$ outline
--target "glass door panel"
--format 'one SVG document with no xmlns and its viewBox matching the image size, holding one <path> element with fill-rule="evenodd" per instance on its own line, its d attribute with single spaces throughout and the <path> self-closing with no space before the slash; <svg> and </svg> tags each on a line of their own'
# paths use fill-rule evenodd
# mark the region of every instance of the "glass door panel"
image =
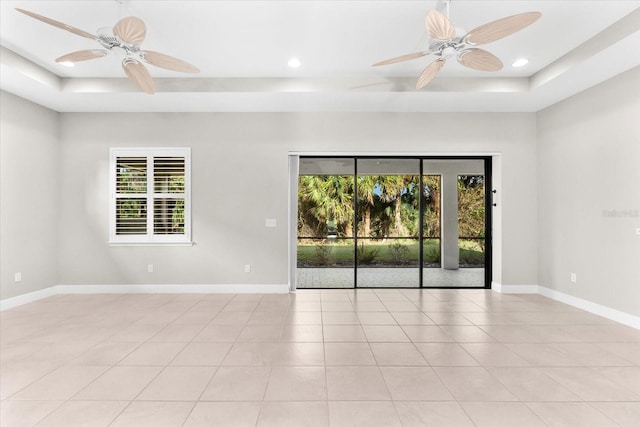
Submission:
<svg viewBox="0 0 640 427">
<path fill-rule="evenodd" d="M 418 159 L 365 158 L 357 160 L 357 198 L 356 229 L 357 255 L 356 260 L 357 272 L 356 287 L 420 287 L 419 238 L 420 164 Z"/>
<path fill-rule="evenodd" d="M 296 282 L 298 288 L 354 288 L 354 262 L 355 258 L 353 225 L 354 217 L 354 158 L 303 158 L 300 162 L 300 169 L 298 181 L 298 219 L 297 272 Z"/>
<path fill-rule="evenodd" d="M 458 233 L 459 269 L 463 273 L 459 282 L 463 286 L 484 286 L 485 251 L 485 179 L 484 175 L 473 174 L 475 175 L 458 175 Z"/>
</svg>

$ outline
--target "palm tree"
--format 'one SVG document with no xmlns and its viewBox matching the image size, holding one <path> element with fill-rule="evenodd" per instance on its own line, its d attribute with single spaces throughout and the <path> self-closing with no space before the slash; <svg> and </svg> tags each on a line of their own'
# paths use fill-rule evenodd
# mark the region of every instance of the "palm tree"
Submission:
<svg viewBox="0 0 640 427">
<path fill-rule="evenodd" d="M 353 177 L 349 176 L 343 176 L 329 175 L 327 176 L 301 176 L 299 182 L 299 200 L 303 202 L 308 208 L 310 214 L 317 219 L 318 222 L 326 227 L 332 220 L 343 228 L 345 236 L 352 236 L 353 206 Z"/>
<path fill-rule="evenodd" d="M 358 200 L 363 209 L 363 228 L 362 233 L 363 237 L 370 237 L 371 231 L 371 209 L 375 202 L 375 196 L 374 191 L 379 185 L 380 177 L 376 176 L 364 175 L 366 176 L 359 176 L 357 181 L 358 185 Z"/>
</svg>

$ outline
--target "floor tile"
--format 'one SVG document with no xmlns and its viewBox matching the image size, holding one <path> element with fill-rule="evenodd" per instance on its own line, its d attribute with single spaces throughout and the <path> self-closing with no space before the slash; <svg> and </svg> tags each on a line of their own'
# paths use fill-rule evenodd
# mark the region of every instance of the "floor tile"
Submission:
<svg viewBox="0 0 640 427">
<path fill-rule="evenodd" d="M 430 366 L 478 366 L 478 362 L 459 344 L 455 343 L 416 343 L 415 346 L 422 354 Z"/>
<path fill-rule="evenodd" d="M 458 402 L 420 402 L 396 401 L 394 403 L 403 426 L 446 427 L 474 427 L 473 423 L 466 414 Z"/>
<path fill-rule="evenodd" d="M 118 401 L 67 401 L 37 425 L 40 427 L 104 427 L 108 426 L 122 411 L 127 406 L 128 402 Z"/>
<path fill-rule="evenodd" d="M 461 347 L 483 366 L 529 366 L 528 362 L 501 343 L 462 343 Z"/>
<path fill-rule="evenodd" d="M 545 372 L 550 368 L 528 367 L 497 367 L 493 368 L 487 368 L 489 372 L 508 388 L 516 397 L 523 401 L 582 401 L 580 397 L 563 386 Z"/>
<path fill-rule="evenodd" d="M 97 344 L 86 352 L 71 361 L 72 364 L 91 365 L 113 365 L 119 362 L 139 346 L 139 343 L 133 342 L 116 342 L 108 341 Z"/>
<path fill-rule="evenodd" d="M 617 367 L 614 366 L 610 367 L 595 367 L 591 369 L 617 384 L 631 391 L 640 396 L 640 367 Z"/>
<path fill-rule="evenodd" d="M 562 385 L 586 401 L 640 401 L 640 395 L 620 384 L 604 376 L 593 369 L 587 368 L 551 368 L 547 370 L 547 374 Z"/>
<path fill-rule="evenodd" d="M 259 367 L 219 367 L 212 379 L 202 394 L 200 400 L 207 401 L 262 401 L 265 395 L 266 387 L 270 377 L 271 368 Z"/>
<path fill-rule="evenodd" d="M 273 366 L 278 365 L 303 366 L 324 365 L 324 351 L 322 343 L 236 343 L 232 347 L 221 365 L 226 366 Z"/>
<path fill-rule="evenodd" d="M 282 331 L 280 341 L 285 342 L 323 342 L 323 329 L 321 325 L 285 325 Z"/>
<path fill-rule="evenodd" d="M 5 400 L 0 403 L 0 425 L 4 426 L 19 427 L 33 427 L 41 420 L 65 402 L 61 401 L 19 401 Z"/>
<path fill-rule="evenodd" d="M 519 427 L 545 427 L 545 423 L 524 404 L 517 402 L 465 402 L 461 405 L 477 427 L 513 427 L 516 420 Z"/>
<path fill-rule="evenodd" d="M 137 396 L 136 400 L 159 401 L 197 401 L 202 392 L 213 376 L 216 369 L 215 367 L 167 367 Z"/>
<path fill-rule="evenodd" d="M 623 427 L 635 427 L 640 426 L 640 402 L 592 402 L 590 405 Z"/>
<path fill-rule="evenodd" d="M 324 326 L 331 325 L 360 325 L 360 320 L 355 312 L 322 312 L 322 322 Z"/>
<path fill-rule="evenodd" d="M 275 342 L 280 341 L 283 328 L 281 324 L 269 324 L 265 325 L 246 325 L 235 342 Z"/>
<path fill-rule="evenodd" d="M 181 427 L 191 412 L 195 404 L 194 402 L 146 402 L 134 401 L 121 413 L 109 427 Z"/>
<path fill-rule="evenodd" d="M 606 416 L 586 403 L 568 402 L 559 403 L 557 402 L 532 402 L 526 404 L 548 427 L 568 427 L 572 426 L 589 427 L 613 427 L 618 425 Z"/>
<path fill-rule="evenodd" d="M 354 427 L 358 426 L 365 427 L 390 427 L 402 425 L 392 402 L 371 402 L 367 401 L 363 402 L 360 401 L 340 402 L 331 401 L 328 403 L 330 423 L 332 427 Z"/>
<path fill-rule="evenodd" d="M 204 325 L 194 324 L 171 323 L 148 340 L 151 342 L 190 342 L 203 330 Z"/>
<path fill-rule="evenodd" d="M 488 372 L 484 368 L 478 367 L 436 367 L 433 368 L 448 389 L 458 401 L 514 401 L 518 399 L 503 385 Z"/>
<path fill-rule="evenodd" d="M 441 328 L 445 333 L 453 338 L 457 342 L 464 343 L 487 342 L 495 342 L 496 340 L 479 327 L 475 326 L 451 325 L 442 325 Z"/>
<path fill-rule="evenodd" d="M 376 359 L 375 359 L 368 343 L 325 343 L 325 351 L 326 365 L 358 365 L 362 366 L 369 365 L 376 365 Z"/>
<path fill-rule="evenodd" d="M 264 402 L 261 407 L 259 416 L 256 427 L 280 427 L 289 426 L 294 427 L 298 426 L 313 427 L 324 427 L 329 426 L 329 413 L 327 404 L 324 400 L 323 402 Z"/>
<path fill-rule="evenodd" d="M 408 342 L 410 341 L 400 326 L 390 325 L 385 326 L 381 325 L 363 325 L 363 329 L 368 342 L 379 342 L 383 343 L 404 342 Z"/>
<path fill-rule="evenodd" d="M 379 312 L 361 311 L 356 313 L 361 325 L 397 325 L 395 318 L 387 312 Z M 366 328 L 365 331 L 366 334 Z"/>
<path fill-rule="evenodd" d="M 370 343 L 370 346 L 378 365 L 405 366 L 419 366 L 428 364 L 426 360 L 416 348 L 413 343 Z"/>
<path fill-rule="evenodd" d="M 389 400 L 390 396 L 380 371 L 378 367 L 344 366 L 328 366 L 326 369 L 328 400 Z"/>
<path fill-rule="evenodd" d="M 158 374 L 162 369 L 161 367 L 139 366 L 114 366 L 74 396 L 73 400 L 133 400 Z"/>
<path fill-rule="evenodd" d="M 453 338 L 442 330 L 439 326 L 407 325 L 403 325 L 402 328 L 406 335 L 414 342 L 454 342 Z"/>
<path fill-rule="evenodd" d="M 296 325 L 314 325 L 318 326 L 322 325 L 322 314 L 320 311 L 316 312 L 308 312 L 294 311 L 290 311 L 287 316 L 285 320 L 285 324 Z"/>
<path fill-rule="evenodd" d="M 393 400 L 430 401 L 443 401 L 454 400 L 452 396 L 431 367 L 382 367 L 381 370 L 383 377 Z"/>
<path fill-rule="evenodd" d="M 194 342 L 187 345 L 171 362 L 171 366 L 219 366 L 230 349 L 232 345 L 231 343 L 216 343 Z"/>
<path fill-rule="evenodd" d="M 206 327 L 195 337 L 193 341 L 198 342 L 228 342 L 232 343 L 236 341 L 237 338 L 240 334 L 243 328 L 243 325 L 223 325 L 211 324 Z"/>
<path fill-rule="evenodd" d="M 393 312 L 391 313 L 398 325 L 434 325 L 433 320 L 423 313 L 419 312 Z"/>
<path fill-rule="evenodd" d="M 271 372 L 264 400 L 267 401 L 313 401 L 326 400 L 327 396 L 325 372 L 324 367 L 274 367 Z"/>
<path fill-rule="evenodd" d="M 48 374 L 19 392 L 10 397 L 11 399 L 20 400 L 67 400 L 110 368 L 106 366 L 96 366 L 68 365 L 60 368 Z"/>
<path fill-rule="evenodd" d="M 260 410 L 260 403 L 254 402 L 198 402 L 184 424 L 183 427 L 201 427 L 222 426 L 245 427 L 255 427 Z"/>
<path fill-rule="evenodd" d="M 367 342 L 366 337 L 361 326 L 349 325 L 326 325 L 323 327 L 324 341 L 327 342 Z"/>
<path fill-rule="evenodd" d="M 148 342 L 141 345 L 135 350 L 118 363 L 121 365 L 157 366 L 164 366 L 169 364 L 177 354 L 181 352 L 187 344 L 185 343 L 180 343 Z"/>
</svg>

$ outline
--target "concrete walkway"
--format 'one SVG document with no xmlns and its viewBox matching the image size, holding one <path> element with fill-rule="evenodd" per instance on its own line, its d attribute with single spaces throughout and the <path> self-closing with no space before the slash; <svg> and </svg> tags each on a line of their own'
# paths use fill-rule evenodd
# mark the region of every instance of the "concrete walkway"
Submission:
<svg viewBox="0 0 640 427">
<path fill-rule="evenodd" d="M 419 287 L 419 268 L 374 268 L 358 267 L 358 287 Z M 297 268 L 297 288 L 353 288 L 354 272 L 353 268 Z M 484 268 L 466 268 L 455 270 L 447 270 L 439 268 L 424 268 L 423 287 L 484 287 Z"/>
</svg>

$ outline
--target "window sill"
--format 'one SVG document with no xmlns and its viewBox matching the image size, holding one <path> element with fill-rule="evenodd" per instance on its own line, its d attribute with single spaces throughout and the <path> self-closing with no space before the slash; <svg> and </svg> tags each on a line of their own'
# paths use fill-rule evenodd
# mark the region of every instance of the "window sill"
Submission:
<svg viewBox="0 0 640 427">
<path fill-rule="evenodd" d="M 173 247 L 188 247 L 196 244 L 193 242 L 116 242 L 110 241 L 106 243 L 109 246 L 126 246 L 149 247 L 153 246 L 162 247 L 166 247 L 168 246 Z"/>
</svg>

